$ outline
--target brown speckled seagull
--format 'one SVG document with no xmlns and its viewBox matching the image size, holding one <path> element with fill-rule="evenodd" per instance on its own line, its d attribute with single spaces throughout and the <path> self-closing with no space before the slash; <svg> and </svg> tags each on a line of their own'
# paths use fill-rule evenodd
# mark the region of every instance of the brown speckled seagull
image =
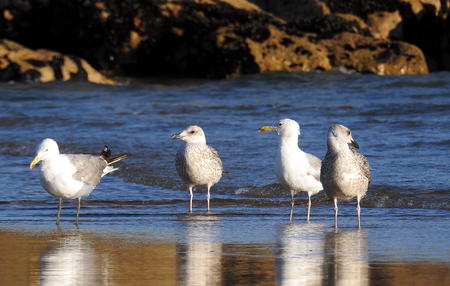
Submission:
<svg viewBox="0 0 450 286">
<path fill-rule="evenodd" d="M 370 166 L 367 159 L 356 150 L 360 147 L 353 139 L 350 129 L 340 124 L 333 124 L 329 129 L 327 143 L 328 149 L 325 157 L 322 162 L 320 179 L 327 195 L 334 201 L 335 219 L 335 225 L 337 228 L 337 217 L 338 211 L 337 200 L 349 201 L 356 198 L 357 204 L 358 227 L 360 227 L 360 200 L 365 196 L 371 179 Z"/>
<path fill-rule="evenodd" d="M 193 187 L 197 185 L 207 185 L 207 209 L 210 210 L 210 188 L 220 180 L 223 172 L 221 160 L 217 151 L 212 147 L 206 144 L 206 139 L 203 130 L 198 126 L 192 125 L 194 126 L 188 126 L 185 130 L 178 134 L 172 135 L 171 139 L 180 139 L 185 141 L 176 154 L 176 168 L 178 173 L 182 180 L 188 184 L 190 195 L 190 212 L 192 212 Z"/>
</svg>

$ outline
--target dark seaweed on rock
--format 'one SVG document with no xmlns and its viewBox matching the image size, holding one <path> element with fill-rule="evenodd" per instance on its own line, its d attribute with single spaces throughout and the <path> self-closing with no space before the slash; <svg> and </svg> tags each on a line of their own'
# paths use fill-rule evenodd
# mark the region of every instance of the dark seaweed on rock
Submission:
<svg viewBox="0 0 450 286">
<path fill-rule="evenodd" d="M 317 33 L 319 39 L 331 38 L 336 34 L 344 32 L 352 32 L 359 31 L 361 34 L 369 36 L 369 32 L 365 29 L 361 29 L 359 24 L 355 21 L 350 21 L 346 20 L 341 17 L 334 15 L 330 14 L 322 17 L 315 17 L 309 18 L 299 19 L 293 22 L 295 28 L 301 31 Z"/>
<path fill-rule="evenodd" d="M 409 7 L 409 4 L 404 2 L 400 0 L 391 0 L 387 1 L 383 0 L 347 0 L 343 1 L 335 0 L 324 0 L 333 12 L 346 13 L 350 13 L 358 16 L 365 19 L 368 15 L 378 11 L 387 11 L 391 12 Z"/>
</svg>

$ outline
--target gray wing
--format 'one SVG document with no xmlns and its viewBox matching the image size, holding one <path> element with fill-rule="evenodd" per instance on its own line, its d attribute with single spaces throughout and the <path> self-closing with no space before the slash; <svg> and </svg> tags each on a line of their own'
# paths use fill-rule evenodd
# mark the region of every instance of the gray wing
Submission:
<svg viewBox="0 0 450 286">
<path fill-rule="evenodd" d="M 73 178 L 80 181 L 90 185 L 95 186 L 99 183 L 101 178 L 102 178 L 103 172 L 107 165 L 107 163 L 102 157 L 98 156 L 82 154 L 65 154 L 69 160 L 75 167 L 77 171 L 73 174 Z"/>
<path fill-rule="evenodd" d="M 313 175 L 316 180 L 320 181 L 321 164 L 321 160 L 317 157 L 316 156 L 309 153 L 305 153 L 308 161 L 312 167 L 315 171 Z"/>
</svg>

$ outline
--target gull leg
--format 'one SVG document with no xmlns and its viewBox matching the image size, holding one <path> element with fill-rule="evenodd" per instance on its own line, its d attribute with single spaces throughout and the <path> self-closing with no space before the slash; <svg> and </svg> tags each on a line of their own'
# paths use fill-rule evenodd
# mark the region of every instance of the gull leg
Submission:
<svg viewBox="0 0 450 286">
<path fill-rule="evenodd" d="M 211 186 L 209 184 L 207 187 L 207 210 L 209 213 L 210 209 L 210 190 Z"/>
<path fill-rule="evenodd" d="M 76 223 L 78 226 L 79 218 L 79 214 L 81 206 L 81 198 L 82 197 L 78 198 L 77 210 L 76 217 Z"/>
<path fill-rule="evenodd" d="M 293 218 L 293 211 L 295 202 L 294 199 L 294 195 L 295 195 L 293 190 L 291 190 L 291 204 L 290 217 L 290 221 L 292 224 Z"/>
<path fill-rule="evenodd" d="M 192 213 L 193 196 L 193 186 L 191 185 L 189 185 L 190 199 L 190 203 L 189 212 Z"/>
<path fill-rule="evenodd" d="M 338 209 L 337 198 L 334 198 L 334 203 L 335 219 L 335 229 L 337 229 L 337 221 Z"/>
<path fill-rule="evenodd" d="M 308 204 L 307 219 L 308 224 L 310 220 L 310 216 L 311 200 L 311 195 L 312 194 L 308 193 Z"/>
<path fill-rule="evenodd" d="M 59 198 L 58 208 L 57 217 L 56 224 L 59 225 L 60 223 L 60 216 L 62 205 L 62 198 Z"/>
<path fill-rule="evenodd" d="M 357 201 L 357 209 L 356 207 L 357 212 L 358 224 L 358 229 L 362 228 L 361 227 L 360 216 L 360 199 L 358 196 Z"/>
</svg>

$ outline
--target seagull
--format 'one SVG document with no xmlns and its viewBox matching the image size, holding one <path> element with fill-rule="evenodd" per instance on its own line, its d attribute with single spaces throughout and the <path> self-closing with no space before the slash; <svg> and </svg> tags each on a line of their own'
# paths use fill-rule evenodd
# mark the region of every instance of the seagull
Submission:
<svg viewBox="0 0 450 286">
<path fill-rule="evenodd" d="M 46 137 L 37 148 L 36 155 L 30 164 L 30 169 L 34 168 L 36 164 L 41 161 L 40 170 L 40 179 L 42 187 L 50 194 L 59 198 L 58 210 L 56 224 L 60 223 L 60 215 L 62 204 L 62 199 L 78 199 L 76 218 L 76 223 L 78 224 L 79 213 L 81 205 L 81 198 L 89 195 L 100 181 L 103 176 L 118 169 L 111 165 L 129 156 L 125 154 L 110 158 L 111 152 L 106 145 L 100 156 L 84 154 L 60 154 L 59 147 L 55 140 Z"/>
<path fill-rule="evenodd" d="M 206 140 L 205 135 L 201 127 L 194 125 L 188 127 L 180 133 L 171 136 L 172 139 L 180 139 L 186 142 L 179 149 L 176 155 L 176 168 L 179 175 L 182 180 L 187 183 L 190 194 L 190 212 L 192 212 L 193 187 L 197 185 L 207 185 L 207 210 L 210 211 L 210 188 L 220 180 L 223 172 L 222 163 L 218 153 L 214 148 L 206 144 Z"/>
<path fill-rule="evenodd" d="M 326 193 L 334 202 L 335 220 L 335 226 L 337 229 L 337 219 L 338 209 L 337 200 L 350 201 L 356 197 L 357 203 L 358 229 L 360 226 L 360 200 L 366 195 L 371 178 L 370 166 L 367 159 L 361 154 L 357 152 L 359 146 L 352 136 L 351 130 L 343 125 L 333 123 L 329 129 L 327 143 L 328 149 L 325 157 L 322 163 L 321 174 L 320 178 Z"/>
<path fill-rule="evenodd" d="M 260 132 L 273 131 L 277 133 L 280 137 L 278 152 L 276 162 L 275 172 L 278 179 L 281 184 L 290 190 L 291 194 L 291 201 L 290 222 L 293 218 L 294 197 L 299 191 L 308 193 L 308 205 L 307 220 L 309 223 L 311 203 L 311 196 L 316 194 L 323 189 L 320 178 L 321 159 L 300 149 L 298 145 L 298 139 L 300 135 L 300 126 L 295 120 L 289 119 L 284 119 L 279 121 L 277 126 L 263 126 L 258 129 Z"/>
</svg>

